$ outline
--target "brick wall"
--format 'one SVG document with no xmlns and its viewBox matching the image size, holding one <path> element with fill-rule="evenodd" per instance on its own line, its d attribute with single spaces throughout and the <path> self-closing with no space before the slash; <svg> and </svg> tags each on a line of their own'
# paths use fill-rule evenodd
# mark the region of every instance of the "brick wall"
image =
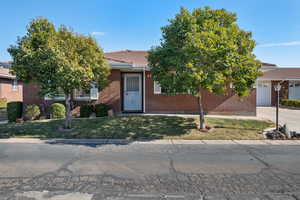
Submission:
<svg viewBox="0 0 300 200">
<path fill-rule="evenodd" d="M 153 83 L 150 72 L 146 72 L 145 89 L 145 106 L 146 112 L 153 113 L 196 113 L 198 108 L 197 99 L 191 95 L 176 95 L 176 96 L 160 94 L 154 94 Z M 247 114 L 256 115 L 256 90 L 252 88 L 251 93 L 248 97 L 241 99 L 238 97 L 230 90 L 226 96 L 218 95 L 204 91 L 203 94 L 203 104 L 205 112 L 214 113 L 237 114 Z M 121 101 L 122 97 L 121 90 L 121 74 L 120 70 L 112 70 L 109 78 L 110 82 L 108 86 L 103 90 L 100 93 L 98 101 L 93 103 L 101 102 L 108 104 L 113 108 L 115 112 L 121 112 Z M 38 97 L 38 84 L 25 84 L 23 93 L 25 104 L 40 104 L 44 102 L 43 98 Z M 88 102 L 79 102 L 78 105 L 82 104 Z"/>
<path fill-rule="evenodd" d="M 151 77 L 150 72 L 146 72 L 146 112 L 177 113 L 196 113 L 198 108 L 197 100 L 194 96 L 182 94 L 174 96 L 175 95 L 154 94 L 153 81 Z M 228 95 L 224 96 L 211 93 L 203 90 L 203 104 L 205 112 L 209 113 L 240 114 L 245 114 L 256 115 L 256 90 L 252 89 L 250 94 L 248 97 L 241 99 L 237 96 L 231 91 L 228 92 Z"/>
<path fill-rule="evenodd" d="M 18 83 L 18 87 L 16 91 L 12 90 L 13 79 L 7 79 L 1 78 L 0 81 L 0 98 L 5 98 L 9 101 L 7 102 L 14 101 L 23 101 L 23 95 L 22 97 L 23 89 L 23 84 L 19 82 Z"/>
<path fill-rule="evenodd" d="M 102 102 L 100 103 L 105 103 L 109 105 L 113 108 L 115 112 L 119 112 L 121 111 L 120 92 L 120 85 L 121 75 L 120 70 L 112 70 L 110 75 L 109 78 L 110 82 L 108 86 L 102 91 L 100 92 L 98 101 L 92 103 Z M 23 95 L 25 104 L 35 104 L 39 105 L 44 104 L 48 105 L 54 102 L 55 101 L 49 101 L 51 100 L 46 101 L 41 97 L 38 95 L 39 89 L 39 85 L 36 83 L 32 83 L 28 84 L 24 84 Z M 86 103 L 91 103 L 91 101 L 79 101 L 74 104 L 79 105 Z M 61 101 L 61 103 L 65 103 L 63 102 Z"/>
<path fill-rule="evenodd" d="M 283 81 L 285 82 L 281 83 L 282 87 L 279 94 L 279 98 L 282 99 L 288 99 L 289 83 L 289 81 Z M 271 81 L 272 85 L 271 83 L 271 102 L 272 106 L 275 106 L 277 103 L 277 92 L 275 90 L 275 86 L 281 81 Z"/>
<path fill-rule="evenodd" d="M 120 70 L 111 70 L 111 74 L 108 79 L 110 80 L 110 82 L 108 86 L 100 92 L 98 102 L 104 103 L 110 105 L 111 108 L 113 108 L 114 112 L 121 112 L 121 74 Z"/>
</svg>

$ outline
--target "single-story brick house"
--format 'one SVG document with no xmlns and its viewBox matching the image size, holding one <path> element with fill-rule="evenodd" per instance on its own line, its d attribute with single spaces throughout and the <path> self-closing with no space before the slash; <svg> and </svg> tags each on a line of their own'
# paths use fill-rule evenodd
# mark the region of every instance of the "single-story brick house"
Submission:
<svg viewBox="0 0 300 200">
<path fill-rule="evenodd" d="M 300 68 L 282 68 L 270 64 L 262 67 L 262 71 L 264 72 L 264 75 L 258 78 L 257 83 L 257 106 L 272 106 L 276 105 L 277 99 L 277 92 L 275 91 L 275 87 L 279 82 L 282 86 L 282 88 L 279 94 L 281 99 L 291 99 L 300 100 Z"/>
<path fill-rule="evenodd" d="M 9 66 L 10 68 L 10 63 L 4 62 L 0 62 L 0 98 L 6 98 L 8 102 L 13 101 L 23 101 L 23 84 L 17 81 L 15 76 L 11 75 L 10 73 Z"/>
<path fill-rule="evenodd" d="M 94 88 L 89 92 L 80 91 L 75 93 L 73 100 L 75 106 L 85 103 L 95 103 L 99 102 L 108 104 L 113 109 L 115 113 L 138 112 L 147 113 L 196 113 L 198 109 L 197 99 L 191 95 L 187 94 L 170 95 L 164 94 L 164 89 L 154 82 L 151 76 L 147 61 L 147 51 L 140 51 L 125 50 L 106 53 L 104 54 L 111 67 L 111 75 L 109 76 L 110 84 L 103 90 L 99 92 Z M 203 91 L 203 104 L 205 112 L 210 113 L 237 114 L 245 114 L 256 115 L 256 89 L 252 88 L 249 96 L 241 100 L 233 91 L 229 90 L 228 95 L 224 96 Z M 38 96 L 39 86 L 36 84 L 24 84 L 23 93 L 23 102 L 26 104 L 48 105 L 55 101 L 64 101 L 64 96 L 62 95 L 52 98 Z"/>
<path fill-rule="evenodd" d="M 75 92 L 73 99 L 74 107 L 87 103 L 106 103 L 117 113 L 138 112 L 145 113 L 197 113 L 198 106 L 196 98 L 188 94 L 168 95 L 164 93 L 164 89 L 154 82 L 151 75 L 147 60 L 147 51 L 140 51 L 125 50 L 105 53 L 106 60 L 111 65 L 111 74 L 109 77 L 110 83 L 105 89 L 99 92 L 96 88 L 92 88 L 89 92 L 79 91 Z M 274 86 L 278 81 L 283 81 L 283 88 L 281 91 L 281 98 L 300 99 L 300 89 L 300 68 L 280 68 L 273 64 L 263 63 L 262 68 L 264 75 L 258 79 L 256 88 L 252 88 L 249 96 L 241 100 L 230 88 L 226 96 L 219 95 L 203 91 L 203 105 L 206 113 L 239 114 L 256 115 L 256 106 L 268 106 L 275 105 L 276 97 Z M 34 83 L 23 85 L 23 100 L 24 104 L 36 104 L 45 108 L 53 102 L 57 102 L 64 101 L 64 95 L 62 94 L 52 98 L 38 96 L 39 86 Z M 5 96 L 10 100 L 22 100 L 22 96 L 18 93 L 14 93 L 13 88 L 5 85 Z M 14 76 L 8 75 L 8 69 L 4 69 L 7 74 L 3 81 L 9 83 L 8 85 L 16 83 Z M 22 92 L 22 85 L 18 82 L 18 92 Z M 4 93 L 0 93 L 0 96 Z"/>
</svg>

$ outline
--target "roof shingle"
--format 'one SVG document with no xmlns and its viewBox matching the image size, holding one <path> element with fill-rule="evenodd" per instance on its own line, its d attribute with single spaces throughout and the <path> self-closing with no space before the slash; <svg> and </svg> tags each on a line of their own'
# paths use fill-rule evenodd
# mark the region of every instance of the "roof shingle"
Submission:
<svg viewBox="0 0 300 200">
<path fill-rule="evenodd" d="M 109 63 L 111 63 L 111 61 L 123 62 L 124 63 L 131 64 L 135 66 L 147 66 L 148 64 L 147 57 L 148 55 L 148 51 L 144 51 L 128 50 L 121 50 L 123 51 L 119 51 L 109 52 L 105 53 L 105 56 Z"/>
<path fill-rule="evenodd" d="M 300 68 L 277 68 L 264 72 L 263 76 L 259 77 L 258 80 L 278 80 L 295 79 L 300 79 Z"/>
</svg>

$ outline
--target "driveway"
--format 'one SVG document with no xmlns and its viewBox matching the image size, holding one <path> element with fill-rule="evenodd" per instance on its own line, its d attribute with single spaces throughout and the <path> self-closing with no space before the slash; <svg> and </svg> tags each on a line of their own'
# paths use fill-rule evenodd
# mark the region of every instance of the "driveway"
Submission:
<svg viewBox="0 0 300 200">
<path fill-rule="evenodd" d="M 296 200 L 300 198 L 300 150 L 298 141 L 288 141 L 291 145 L 268 145 L 263 140 L 255 143 L 232 141 L 174 141 L 166 140 L 158 142 L 136 142 L 123 145 L 105 144 L 85 144 L 77 145 L 34 143 L 9 143 L 0 141 L 0 200 L 7 200 L 35 200 L 39 199 L 46 200 L 78 199 L 83 200 L 100 200 L 104 199 L 119 200 L 123 199 L 130 200 L 181 200 L 185 199 L 192 200 L 244 200 L 275 200 L 279 199 Z"/>
<path fill-rule="evenodd" d="M 279 111 L 279 123 L 283 125 L 283 124 L 287 124 L 290 130 L 300 132 L 300 110 L 294 110 L 290 109 L 280 108 Z M 257 107 L 257 117 L 261 119 L 265 119 L 270 120 L 274 122 L 276 122 L 276 108 L 274 107 Z"/>
</svg>

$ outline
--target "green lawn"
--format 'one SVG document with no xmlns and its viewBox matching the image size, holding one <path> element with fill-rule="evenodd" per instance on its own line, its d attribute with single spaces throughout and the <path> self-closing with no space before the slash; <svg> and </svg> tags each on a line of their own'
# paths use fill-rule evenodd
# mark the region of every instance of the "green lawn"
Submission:
<svg viewBox="0 0 300 200">
<path fill-rule="evenodd" d="M 262 139 L 262 130 L 273 125 L 272 123 L 266 121 L 248 120 L 243 120 L 216 118 L 207 118 L 207 124 L 216 128 L 212 132 L 206 133 L 199 132 L 196 128 L 196 122 L 195 118 L 189 118 L 165 116 L 128 116 L 124 117 L 103 118 L 91 119 L 73 119 L 73 129 L 68 131 L 64 131 L 59 128 L 63 125 L 64 120 L 44 120 L 15 124 L 17 123 L 4 124 L 0 125 L 0 137 L 24 137 L 47 138 L 94 138 L 117 139 L 202 139 Z"/>
</svg>

